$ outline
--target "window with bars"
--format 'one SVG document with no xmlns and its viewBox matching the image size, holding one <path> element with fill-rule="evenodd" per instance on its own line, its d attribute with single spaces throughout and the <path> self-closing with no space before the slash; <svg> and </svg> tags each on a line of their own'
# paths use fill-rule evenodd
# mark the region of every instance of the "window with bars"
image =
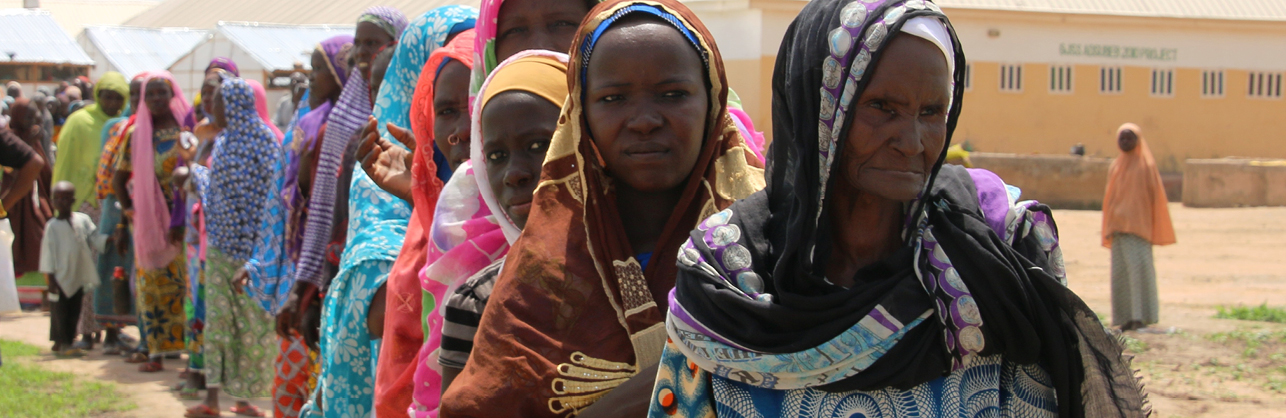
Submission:
<svg viewBox="0 0 1286 418">
<path fill-rule="evenodd" d="M 1206 70 L 1202 72 L 1201 91 L 1201 97 L 1209 98 L 1218 97 L 1224 97 L 1225 94 L 1224 81 L 1225 74 L 1223 70 Z"/>
<path fill-rule="evenodd" d="M 1282 79 L 1282 74 L 1274 72 L 1250 72 L 1248 84 L 1248 96 L 1256 98 L 1283 98 Z"/>
<path fill-rule="evenodd" d="M 1050 67 L 1049 88 L 1050 92 L 1055 93 L 1073 93 L 1073 67 L 1070 65 L 1053 65 Z"/>
<path fill-rule="evenodd" d="M 1122 69 L 1119 67 L 1101 67 L 1100 72 L 1100 93 L 1118 93 L 1122 92 Z"/>
<path fill-rule="evenodd" d="M 972 78 L 972 63 L 966 63 L 964 70 L 964 86 L 963 86 L 966 91 L 971 90 Z"/>
<path fill-rule="evenodd" d="M 1150 92 L 1151 96 L 1164 97 L 1173 97 L 1174 75 L 1174 70 L 1170 69 L 1153 69 L 1151 73 Z"/>
<path fill-rule="evenodd" d="M 1000 66 L 1000 83 L 999 87 L 1000 91 L 1009 92 L 1021 92 L 1022 88 L 1023 68 L 1021 64 L 1005 64 Z"/>
</svg>

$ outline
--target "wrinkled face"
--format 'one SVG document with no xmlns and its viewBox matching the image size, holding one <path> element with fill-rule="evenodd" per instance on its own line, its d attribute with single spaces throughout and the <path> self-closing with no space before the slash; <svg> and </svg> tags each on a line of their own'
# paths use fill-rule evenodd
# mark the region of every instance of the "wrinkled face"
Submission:
<svg viewBox="0 0 1286 418">
<path fill-rule="evenodd" d="M 146 91 L 143 99 L 151 114 L 154 122 L 164 116 L 171 116 L 171 111 L 169 106 L 170 102 L 173 97 L 173 92 L 169 84 L 164 79 L 152 79 L 146 86 Z"/>
<path fill-rule="evenodd" d="M 101 110 L 106 114 L 113 117 L 119 115 L 125 103 L 125 98 L 119 92 L 104 89 L 99 94 L 97 100 Z"/>
<path fill-rule="evenodd" d="M 1118 145 L 1121 150 L 1125 152 L 1133 151 L 1137 147 L 1138 141 L 1137 134 L 1132 130 L 1127 129 L 1122 131 L 1121 131 L 1118 137 Z"/>
<path fill-rule="evenodd" d="M 896 35 L 883 52 L 883 57 L 874 68 L 869 84 L 850 110 L 850 125 L 836 168 L 838 178 L 858 193 L 869 193 L 888 200 L 905 201 L 917 199 L 946 143 L 948 108 L 951 97 L 951 75 L 944 55 L 933 43 L 911 35 Z"/>
<path fill-rule="evenodd" d="M 658 192 L 681 187 L 694 167 L 702 147 L 709 102 L 702 61 L 694 48 L 675 28 L 653 20 L 637 20 L 623 23 L 606 31 L 595 46 L 585 80 L 585 115 L 592 137 L 606 164 L 606 169 L 612 177 L 639 191 Z"/>
<path fill-rule="evenodd" d="M 310 107 L 315 109 L 328 101 L 337 97 L 340 91 L 337 79 L 331 71 L 326 55 L 320 50 L 315 50 L 312 55 L 311 61 L 312 71 L 309 76 L 309 101 Z"/>
<path fill-rule="evenodd" d="M 202 110 L 204 114 L 209 115 L 214 111 L 212 101 L 208 99 L 213 95 L 215 90 L 220 86 L 221 80 L 219 73 L 220 70 L 215 69 L 207 73 L 203 81 L 200 93 L 202 98 Z"/>
<path fill-rule="evenodd" d="M 388 67 L 392 57 L 393 49 L 386 49 L 378 54 L 372 62 L 369 90 L 370 103 L 375 104 L 378 93 L 383 84 Z"/>
<path fill-rule="evenodd" d="M 523 50 L 548 50 L 557 52 L 568 53 L 577 28 L 589 10 L 582 0 L 507 0 L 502 5 L 497 18 L 496 44 L 495 51 L 498 63 Z"/>
<path fill-rule="evenodd" d="M 468 95 L 470 69 L 458 61 L 452 59 L 442 69 L 435 80 L 433 104 L 434 118 L 434 142 L 447 159 L 452 171 L 456 170 L 464 161 L 470 158 L 471 124 Z"/>
<path fill-rule="evenodd" d="M 129 98 L 130 106 L 133 109 L 137 110 L 139 106 L 140 95 L 142 88 L 142 79 L 135 79 L 130 82 Z"/>
<path fill-rule="evenodd" d="M 533 193 L 539 180 L 543 162 L 557 124 L 560 108 L 548 100 L 527 92 L 509 91 L 496 96 L 484 108 L 481 117 L 483 137 L 482 150 L 491 189 L 499 204 L 508 216 L 520 229 L 524 227 L 531 210 Z"/>
<path fill-rule="evenodd" d="M 388 32 L 384 31 L 380 26 L 370 22 L 361 22 L 356 26 L 354 45 L 355 48 L 354 53 L 356 67 L 361 73 L 363 78 L 370 80 L 371 76 L 371 65 L 375 56 L 381 50 L 395 41 Z"/>
<path fill-rule="evenodd" d="M 212 103 L 210 107 L 212 111 L 210 114 L 213 122 L 216 126 L 222 129 L 227 127 L 227 112 L 226 103 L 222 94 L 222 90 L 221 87 L 215 89 L 211 94 L 209 102 Z"/>
</svg>

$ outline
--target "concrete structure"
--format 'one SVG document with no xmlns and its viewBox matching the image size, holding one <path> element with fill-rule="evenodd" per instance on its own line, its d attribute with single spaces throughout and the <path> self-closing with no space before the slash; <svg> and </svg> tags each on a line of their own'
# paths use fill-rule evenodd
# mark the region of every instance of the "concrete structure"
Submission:
<svg viewBox="0 0 1286 418">
<path fill-rule="evenodd" d="M 969 70 L 963 117 L 956 132 L 956 143 L 967 142 L 977 150 L 991 152 L 1063 154 L 1075 143 L 1085 143 L 1090 156 L 1115 157 L 1114 133 L 1121 122 L 1139 123 L 1163 172 L 1179 173 L 1188 158 L 1215 158 L 1236 155 L 1285 159 L 1286 103 L 1286 2 L 1271 0 L 1147 0 L 1121 1 L 1071 0 L 938 0 L 962 39 Z M 722 52 L 731 86 L 739 93 L 757 126 L 771 137 L 771 76 L 783 33 L 806 2 L 801 0 L 689 0 L 684 3 L 696 11 L 714 34 Z"/>
<path fill-rule="evenodd" d="M 1286 160 L 1262 160 L 1239 158 L 1227 158 L 1225 159 L 1198 159 L 1188 160 L 1185 165 L 1183 188 L 1183 205 L 1193 207 L 1286 206 Z"/>
<path fill-rule="evenodd" d="M 1101 209 L 1112 159 L 1063 155 L 1027 155 L 988 153 L 971 153 L 970 159 L 974 166 L 996 172 L 1006 183 L 1022 188 L 1021 200 L 1037 200 L 1052 207 L 1062 209 Z"/>
<path fill-rule="evenodd" d="M 207 40 L 211 35 L 210 31 L 181 28 L 163 28 L 159 29 L 115 26 L 88 26 L 77 38 L 78 42 L 96 63 L 91 73 L 91 78 L 96 80 L 104 73 L 110 71 L 122 72 L 128 80 L 140 72 L 167 69 L 180 58 L 194 49 L 198 44 Z"/>
<path fill-rule="evenodd" d="M 59 82 L 87 74 L 94 62 L 77 43 L 58 26 L 49 12 L 40 10 L 20 9 L 0 10 L 0 82 L 17 81 L 23 84 L 24 94 L 30 97 L 40 85 L 56 87 Z"/>
<path fill-rule="evenodd" d="M 183 89 L 185 96 L 194 99 L 204 78 L 205 69 L 213 57 L 227 57 L 236 62 L 243 78 L 259 81 L 267 87 L 269 108 L 274 109 L 278 99 L 286 93 L 287 84 L 278 83 L 274 86 L 273 79 L 289 76 L 298 62 L 304 71 L 311 71 L 310 54 L 321 41 L 338 34 L 353 33 L 354 25 L 283 25 L 237 22 L 219 22 L 211 36 L 176 61 L 169 69 Z"/>
</svg>

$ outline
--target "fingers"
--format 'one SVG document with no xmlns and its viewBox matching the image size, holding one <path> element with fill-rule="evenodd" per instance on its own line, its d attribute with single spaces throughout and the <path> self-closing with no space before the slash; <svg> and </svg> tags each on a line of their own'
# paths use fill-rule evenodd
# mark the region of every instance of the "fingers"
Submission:
<svg viewBox="0 0 1286 418">
<path fill-rule="evenodd" d="M 409 131 L 390 122 L 386 124 L 386 127 L 391 136 L 413 151 L 417 148 L 417 139 L 412 132 Z"/>
</svg>

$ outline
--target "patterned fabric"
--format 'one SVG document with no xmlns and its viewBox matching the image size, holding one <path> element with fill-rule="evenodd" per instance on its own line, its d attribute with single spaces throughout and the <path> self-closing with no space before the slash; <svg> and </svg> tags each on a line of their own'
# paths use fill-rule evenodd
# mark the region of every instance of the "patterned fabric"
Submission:
<svg viewBox="0 0 1286 418">
<path fill-rule="evenodd" d="M 416 357 L 425 337 L 421 323 L 420 286 L 416 276 L 425 263 L 426 232 L 429 225 L 422 223 L 423 217 L 413 213 L 410 219 L 390 219 L 386 221 L 404 224 L 407 231 L 388 278 L 387 297 L 384 320 L 384 335 L 376 377 L 374 406 L 378 416 L 403 415 L 411 403 Z M 374 107 L 373 116 L 379 121 L 377 125 L 384 139 L 394 143 L 400 143 L 387 132 L 386 124 L 391 123 L 404 128 L 410 126 L 411 103 L 422 70 L 431 53 L 440 48 L 451 33 L 472 28 L 477 13 L 474 8 L 462 6 L 445 6 L 427 12 L 414 20 L 403 33 L 392 58 Z M 359 200 L 350 202 L 360 212 L 369 201 Z M 422 191 L 435 196 L 440 188 L 440 182 L 437 188 Z M 354 171 L 365 171 L 355 167 Z"/>
<path fill-rule="evenodd" d="M 203 72 L 208 73 L 213 69 L 219 69 L 224 70 L 230 73 L 235 77 L 240 77 L 238 67 L 234 61 L 226 57 L 214 57 Z"/>
<path fill-rule="evenodd" d="M 270 167 L 269 191 L 265 197 L 260 220 L 258 239 L 244 267 L 249 276 L 249 282 L 246 289 L 249 295 L 255 299 L 265 311 L 275 316 L 279 312 L 289 295 L 294 271 L 294 263 L 288 256 L 286 245 L 289 212 L 286 199 L 280 192 L 286 189 L 286 166 L 297 130 L 293 130 L 284 139 L 282 144 L 272 151 L 278 156 Z"/>
<path fill-rule="evenodd" d="M 130 113 L 133 109 L 127 109 L 124 116 L 110 120 L 104 124 L 104 145 L 98 163 L 95 187 L 98 199 L 105 199 L 110 195 L 114 194 L 111 183 L 112 178 L 115 172 L 115 162 L 121 145 L 127 141 L 124 134 L 133 123 L 134 117 Z"/>
<path fill-rule="evenodd" d="M 205 292 L 205 277 L 206 255 L 201 250 L 203 238 L 205 237 L 204 213 L 200 201 L 195 193 L 188 192 L 187 212 L 184 247 L 187 261 L 188 287 L 189 293 L 184 305 L 188 323 L 187 329 L 188 369 L 200 371 L 204 369 L 204 335 L 206 315 Z"/>
<path fill-rule="evenodd" d="M 134 218 L 134 239 L 137 261 L 141 267 L 149 269 L 163 268 L 182 251 L 179 247 L 169 242 L 167 237 L 171 222 L 170 214 L 173 209 L 168 203 L 172 192 L 168 179 L 173 168 L 160 163 L 159 157 L 173 155 L 172 160 L 177 161 L 177 152 L 167 153 L 163 151 L 158 140 L 169 136 L 178 139 L 177 131 L 164 136 L 160 131 L 154 132 L 152 114 L 147 106 L 140 106 L 130 141 L 132 147 L 129 154 L 139 156 L 131 161 L 138 166 L 133 177 L 134 210 L 139 215 Z M 177 83 L 168 72 L 161 71 L 152 74 L 143 81 L 140 97 L 146 97 L 148 85 L 157 80 L 164 82 L 173 94 L 169 107 L 177 129 L 184 126 L 184 115 L 188 114 L 189 108 Z M 156 176 L 149 175 L 154 169 Z"/>
<path fill-rule="evenodd" d="M 374 382 L 374 372 L 372 365 L 376 355 L 366 321 L 371 300 L 389 272 L 392 261 L 371 261 L 355 264 L 348 261 L 355 247 L 349 247 L 345 252 L 340 272 L 333 281 L 325 298 L 322 312 L 321 351 L 319 356 L 321 367 L 315 394 L 305 408 L 316 414 L 307 416 L 342 417 L 366 417 L 372 413 Z M 354 246 L 390 246 L 388 242 L 376 243 L 361 243 Z M 351 234 L 361 218 L 354 218 L 350 226 Z M 312 401 L 321 398 L 322 412 Z"/>
<path fill-rule="evenodd" d="M 316 355 L 307 346 L 300 335 L 292 331 L 292 338 L 278 338 L 280 342 L 280 350 L 275 363 L 275 375 L 272 392 L 274 417 L 279 418 L 293 418 L 298 417 L 311 392 L 310 381 L 313 374 L 313 363 Z"/>
<path fill-rule="evenodd" d="M 645 13 L 660 17 L 693 36 L 700 54 L 708 57 L 705 75 L 709 105 L 702 148 L 673 209 L 645 270 L 630 246 L 616 201 L 607 168 L 603 167 L 596 144 L 590 138 L 582 97 L 585 81 L 580 71 L 566 71 L 570 93 L 547 153 L 525 230 L 510 250 L 475 339 L 468 364 L 442 397 L 442 416 L 484 416 L 517 415 L 532 417 L 569 416 L 587 407 L 640 371 L 656 364 L 666 339 L 663 325 L 667 290 L 673 287 L 677 253 L 685 234 L 703 218 L 762 188 L 762 171 L 726 112 L 727 80 L 714 38 L 689 9 L 674 0 L 653 1 L 615 1 L 598 4 L 584 19 L 572 44 L 569 68 L 581 69 L 590 58 L 583 47 L 626 13 Z M 491 24 L 485 8 L 479 25 Z M 475 67 L 483 63 L 482 58 L 475 58 Z M 479 40 L 489 36 L 480 29 Z"/>
<path fill-rule="evenodd" d="M 264 205 L 268 203 L 271 172 L 263 168 L 275 166 L 279 158 L 275 134 L 256 112 L 254 88 L 244 79 L 232 78 L 224 81 L 220 90 L 225 103 L 227 124 L 214 145 L 211 168 L 211 187 L 202 194 L 207 216 L 209 243 L 234 260 L 244 260 L 250 257 L 257 236 Z"/>
<path fill-rule="evenodd" d="M 1000 356 L 974 357 L 960 369 L 947 376 L 904 390 L 889 388 L 872 391 L 830 392 L 809 388 L 782 391 L 762 388 L 754 384 L 711 375 L 704 370 L 690 365 L 682 355 L 677 355 L 675 343 L 670 343 L 659 368 L 656 387 L 665 406 L 651 409 L 650 417 L 732 417 L 736 418 L 769 417 L 797 418 L 816 417 L 859 417 L 882 418 L 911 417 L 1016 417 L 1057 417 L 1056 407 L 1050 401 L 1053 397 L 1052 380 L 1041 367 L 1004 361 Z"/>
<path fill-rule="evenodd" d="M 469 279 L 453 293 L 449 295 L 445 305 L 441 348 L 438 355 L 439 365 L 462 369 L 466 364 L 473 346 L 473 341 L 498 275 L 503 267 L 503 259 L 494 262 Z"/>
<path fill-rule="evenodd" d="M 1159 319 L 1159 308 L 1155 269 L 1153 259 L 1153 244 L 1145 239 L 1136 235 L 1127 233 L 1118 233 L 1112 238 L 1111 255 L 1111 271 L 1112 325 L 1120 326 L 1136 320 L 1144 325 L 1156 324 Z"/>
<path fill-rule="evenodd" d="M 107 248 L 99 255 L 97 269 L 101 284 L 95 291 L 95 312 L 98 316 L 97 319 L 107 327 L 120 328 L 137 322 L 132 303 L 121 303 L 131 301 L 127 286 L 118 286 L 118 281 L 114 278 L 115 268 L 123 268 L 127 280 L 133 269 L 133 258 L 132 249 L 125 254 L 118 253 L 114 245 Z M 116 207 L 116 199 L 113 194 L 101 201 L 102 211 L 97 233 L 100 240 L 106 242 L 106 238 L 114 233 L 121 218 L 121 210 Z M 124 295 L 117 295 L 122 290 L 126 291 Z"/>
<path fill-rule="evenodd" d="M 183 302 L 186 298 L 186 264 L 185 257 L 180 256 L 171 261 L 164 269 L 146 269 L 136 266 L 137 296 L 137 308 L 140 317 L 139 329 L 146 337 L 146 347 L 152 356 L 183 352 L 185 348 L 185 331 L 186 319 Z"/>
<path fill-rule="evenodd" d="M 104 330 L 102 324 L 97 320 L 95 312 L 94 289 L 85 288 L 84 295 L 82 299 L 82 307 L 80 310 L 80 315 L 77 327 L 77 332 L 82 335 L 99 332 Z"/>
<path fill-rule="evenodd" d="M 236 271 L 243 263 L 229 257 L 216 247 L 209 247 L 205 266 L 207 283 L 205 295 L 207 314 L 204 351 L 206 366 L 207 385 L 221 386 L 228 395 L 243 398 L 258 398 L 271 396 L 271 385 L 275 374 L 274 361 L 279 348 L 274 329 L 275 321 L 248 296 L 234 291 L 232 281 Z"/>
</svg>

